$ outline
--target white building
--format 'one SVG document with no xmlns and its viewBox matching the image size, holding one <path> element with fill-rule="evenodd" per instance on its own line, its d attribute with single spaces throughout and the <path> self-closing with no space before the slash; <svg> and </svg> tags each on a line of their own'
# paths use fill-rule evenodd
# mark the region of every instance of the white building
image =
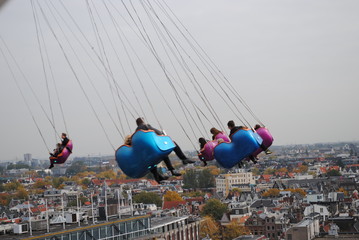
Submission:
<svg viewBox="0 0 359 240">
<path fill-rule="evenodd" d="M 306 216 L 306 217 L 314 213 L 316 213 L 320 215 L 324 222 L 329 216 L 329 212 L 326 206 L 325 206 L 314 204 L 315 205 L 311 205 L 305 208 L 304 212 L 304 216 Z"/>
<path fill-rule="evenodd" d="M 243 169 L 238 169 L 236 172 L 232 173 L 224 174 L 220 174 L 216 179 L 216 191 L 217 193 L 222 192 L 225 196 L 227 195 L 229 191 L 238 186 L 243 185 L 250 185 L 250 184 L 254 185 L 255 183 L 255 178 L 252 174 L 252 172 L 248 172 Z"/>
</svg>

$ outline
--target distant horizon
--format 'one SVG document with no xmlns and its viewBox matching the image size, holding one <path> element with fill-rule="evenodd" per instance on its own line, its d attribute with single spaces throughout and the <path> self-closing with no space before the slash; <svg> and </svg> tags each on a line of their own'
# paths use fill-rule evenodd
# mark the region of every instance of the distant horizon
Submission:
<svg viewBox="0 0 359 240">
<path fill-rule="evenodd" d="M 336 144 L 347 144 L 351 143 L 356 144 L 354 143 L 359 144 L 359 141 L 341 141 L 337 142 L 322 142 L 307 144 L 296 144 L 276 145 L 272 145 L 271 148 L 289 147 L 294 146 L 307 146 L 321 144 L 325 145 Z M 97 154 L 77 155 L 79 156 L 72 154 L 70 157 L 71 160 L 78 157 L 78 158 L 93 157 L 107 157 L 111 156 L 115 157 L 115 153 L 111 154 Z M 33 157 L 33 159 L 35 159 L 43 161 L 48 160 L 48 158 L 43 158 Z M 0 160 L 0 162 L 10 162 L 16 160 L 15 158 L 11 160 Z M 186 152 L 193 152 L 196 150 L 183 150 Z M 19 159 L 16 161 L 24 161 L 24 159 Z M 33 155 L 30 153 L 25 153 L 21 155 L 28 154 L 29 154 Z M 173 152 L 170 154 L 174 154 Z"/>
</svg>

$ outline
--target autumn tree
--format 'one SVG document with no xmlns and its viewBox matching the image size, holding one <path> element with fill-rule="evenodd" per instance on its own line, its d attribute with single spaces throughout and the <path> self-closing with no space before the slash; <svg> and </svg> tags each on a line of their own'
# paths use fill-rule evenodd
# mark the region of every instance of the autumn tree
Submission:
<svg viewBox="0 0 359 240">
<path fill-rule="evenodd" d="M 274 174 L 276 170 L 272 168 L 266 168 L 263 173 L 265 175 L 273 175 Z"/>
<path fill-rule="evenodd" d="M 219 168 L 216 166 L 213 165 L 211 166 L 206 167 L 209 169 L 211 174 L 214 176 L 218 176 L 221 172 L 220 168 Z"/>
<path fill-rule="evenodd" d="M 59 178 L 54 178 L 52 179 L 52 183 L 53 187 L 57 189 L 61 189 L 60 186 L 61 185 L 66 181 L 70 180 L 66 177 L 57 177 Z"/>
<path fill-rule="evenodd" d="M 243 191 L 239 188 L 233 188 L 231 191 L 234 193 L 240 193 Z"/>
<path fill-rule="evenodd" d="M 97 178 L 112 179 L 116 179 L 116 172 L 115 172 L 111 169 L 106 171 L 101 172 L 96 175 Z"/>
<path fill-rule="evenodd" d="M 164 195 L 164 201 L 183 201 L 182 197 L 176 192 L 174 191 L 167 191 Z"/>
<path fill-rule="evenodd" d="M 0 205 L 3 206 L 7 206 L 9 204 L 11 197 L 12 196 L 8 193 L 0 193 Z"/>
<path fill-rule="evenodd" d="M 261 195 L 264 197 L 275 197 L 279 196 L 280 192 L 280 190 L 275 188 L 271 188 L 273 189 L 269 189 Z"/>
<path fill-rule="evenodd" d="M 242 235 L 246 235 L 251 233 L 250 232 L 249 229 L 239 224 L 239 222 L 237 221 L 232 220 L 228 225 L 226 225 L 222 232 L 223 236 L 223 238 L 221 239 L 227 240 L 231 240 L 236 238 Z"/>
<path fill-rule="evenodd" d="M 203 208 L 202 212 L 201 213 L 202 216 L 209 216 L 218 221 L 219 220 L 221 219 L 223 215 L 227 210 L 227 205 L 223 203 L 219 200 L 215 199 L 209 199 Z"/>
<path fill-rule="evenodd" d="M 259 168 L 255 167 L 254 166 L 251 170 L 252 174 L 255 176 L 256 176 L 260 175 L 260 171 Z"/>
<path fill-rule="evenodd" d="M 279 169 L 278 168 L 277 172 L 288 173 L 288 169 L 284 167 Z"/>
<path fill-rule="evenodd" d="M 338 192 L 343 192 L 345 196 L 349 196 L 349 192 L 342 187 L 338 189 Z"/>
<path fill-rule="evenodd" d="M 6 183 L 4 186 L 5 191 L 8 192 L 15 191 L 20 187 L 22 186 L 21 183 L 20 183 L 17 181 L 11 181 L 13 182 Z"/>
<path fill-rule="evenodd" d="M 191 197 L 202 197 L 206 194 L 204 192 L 200 191 L 190 191 L 192 192 L 187 192 L 182 194 L 182 196 Z"/>
<path fill-rule="evenodd" d="M 17 199 L 18 198 L 19 199 L 23 199 L 28 200 L 29 195 L 27 190 L 22 186 L 18 188 L 15 195 Z"/>
<path fill-rule="evenodd" d="M 40 181 L 36 181 L 33 185 L 33 188 L 36 189 L 45 189 L 45 186 L 48 184 L 43 180 L 38 180 Z"/>
<path fill-rule="evenodd" d="M 304 196 L 302 197 L 306 196 L 306 191 L 300 188 L 294 189 L 293 189 L 289 188 L 291 189 L 286 189 L 283 191 L 290 191 L 292 193 L 298 193 L 302 196 Z"/>
<path fill-rule="evenodd" d="M 133 201 L 136 203 L 152 204 L 156 204 L 157 207 L 161 207 L 162 205 L 162 201 L 161 197 L 157 194 L 153 192 L 149 192 L 143 191 L 133 196 Z"/>
<path fill-rule="evenodd" d="M 220 238 L 220 230 L 219 226 L 213 218 L 209 216 L 205 216 L 201 222 L 200 223 L 200 238 L 202 239 L 208 236 L 210 239 L 215 240 L 219 240 Z"/>
</svg>

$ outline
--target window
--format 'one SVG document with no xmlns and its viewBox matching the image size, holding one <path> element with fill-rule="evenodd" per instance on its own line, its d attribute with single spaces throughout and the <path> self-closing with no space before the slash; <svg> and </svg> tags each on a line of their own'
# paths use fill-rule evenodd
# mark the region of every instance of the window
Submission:
<svg viewBox="0 0 359 240">
<path fill-rule="evenodd" d="M 292 240 L 292 234 L 287 234 L 287 240 Z"/>
<path fill-rule="evenodd" d="M 320 208 L 320 213 L 323 213 L 323 208 Z"/>
</svg>

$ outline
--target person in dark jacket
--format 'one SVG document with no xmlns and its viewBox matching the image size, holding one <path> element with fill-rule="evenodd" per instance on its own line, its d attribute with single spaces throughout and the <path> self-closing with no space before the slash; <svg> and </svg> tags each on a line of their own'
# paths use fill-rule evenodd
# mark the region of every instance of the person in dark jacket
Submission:
<svg viewBox="0 0 359 240">
<path fill-rule="evenodd" d="M 232 140 L 232 137 L 235 132 L 239 130 L 245 128 L 242 126 L 235 126 L 235 124 L 233 120 L 230 120 L 227 124 L 227 125 L 230 130 L 229 138 Z"/>
<path fill-rule="evenodd" d="M 235 124 L 233 120 L 230 120 L 227 124 L 228 128 L 230 129 L 230 133 L 229 137 L 232 141 L 233 134 L 237 131 L 246 127 L 241 126 L 235 126 Z M 253 161 L 252 162 L 256 164 L 257 162 L 257 158 L 252 155 L 251 156 L 250 154 L 249 159 Z M 241 169 L 242 165 L 240 162 L 238 165 L 239 169 L 240 167 Z"/>
<path fill-rule="evenodd" d="M 137 126 L 136 131 L 139 130 L 152 130 L 158 135 L 165 135 L 163 132 L 153 127 L 149 124 L 145 123 L 144 119 L 142 118 L 137 118 L 136 121 Z M 176 142 L 174 142 L 175 146 L 174 151 L 177 156 L 181 159 L 183 164 L 185 165 L 190 163 L 194 163 L 195 162 L 191 160 L 186 157 L 179 146 L 178 146 Z M 172 165 L 170 160 L 168 156 L 167 156 L 163 158 L 163 159 L 169 171 L 175 176 L 181 176 L 181 174 L 175 171 L 174 167 Z"/>
</svg>

